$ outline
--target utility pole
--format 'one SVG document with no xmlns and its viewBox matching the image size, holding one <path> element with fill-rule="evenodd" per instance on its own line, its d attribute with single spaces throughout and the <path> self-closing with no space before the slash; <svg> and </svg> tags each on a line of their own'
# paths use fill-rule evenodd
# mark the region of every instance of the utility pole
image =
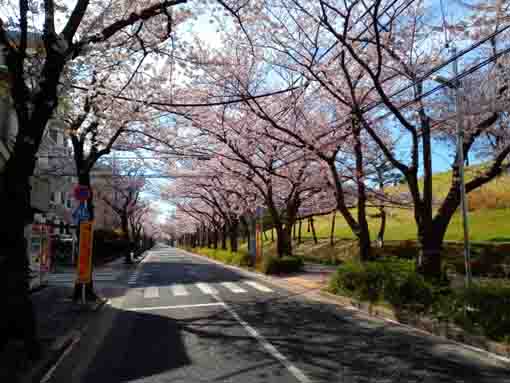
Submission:
<svg viewBox="0 0 510 383">
<path fill-rule="evenodd" d="M 456 79 L 454 85 L 456 100 L 456 116 L 457 138 L 457 156 L 459 172 L 461 206 L 463 226 L 464 245 L 465 279 L 466 287 L 470 287 L 472 280 L 471 271 L 470 248 L 469 232 L 466 191 L 465 186 L 464 151 L 464 138 L 462 98 L 462 86 L 461 81 L 457 79 L 459 74 L 458 63 L 458 57 L 453 62 L 454 78 Z M 451 50 L 453 56 L 457 56 L 457 49 L 454 43 L 452 43 Z"/>
</svg>

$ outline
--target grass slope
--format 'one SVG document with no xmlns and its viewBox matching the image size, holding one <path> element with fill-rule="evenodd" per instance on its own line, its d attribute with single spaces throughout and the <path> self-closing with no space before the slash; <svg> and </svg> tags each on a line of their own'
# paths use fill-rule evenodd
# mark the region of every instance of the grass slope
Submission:
<svg viewBox="0 0 510 383">
<path fill-rule="evenodd" d="M 507 174 L 496 179 L 481 188 L 476 190 L 469 194 L 469 216 L 470 236 L 473 241 L 510 242 L 510 175 Z M 385 240 L 416 240 L 417 236 L 412 209 L 404 209 L 394 208 L 388 210 Z M 435 174 L 433 180 L 433 191 L 436 202 L 441 202 L 447 193 L 451 180 L 451 172 Z M 458 212 L 452 219 L 445 238 L 448 241 L 459 241 L 463 239 L 462 222 Z M 315 217 L 315 226 L 318 237 L 324 238 L 329 237 L 331 229 L 331 215 Z M 337 239 L 353 239 L 354 235 L 341 215 L 337 213 L 335 235 Z M 369 222 L 372 238 L 375 239 L 380 225 L 380 219 L 373 217 L 377 214 L 377 209 L 368 209 Z M 466 180 L 472 179 L 482 167 L 469 167 L 466 172 Z M 390 192 L 399 193 L 408 191 L 407 185 L 400 185 L 390 189 Z M 303 223 L 302 238 L 312 238 L 312 233 L 308 230 L 307 223 Z"/>
</svg>

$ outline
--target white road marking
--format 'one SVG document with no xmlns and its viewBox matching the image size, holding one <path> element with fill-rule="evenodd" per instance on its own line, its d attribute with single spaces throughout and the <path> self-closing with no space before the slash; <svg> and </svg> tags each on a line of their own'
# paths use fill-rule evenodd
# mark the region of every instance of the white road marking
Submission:
<svg viewBox="0 0 510 383">
<path fill-rule="evenodd" d="M 55 371 L 59 366 L 67 355 L 71 352 L 74 346 L 79 342 L 81 338 L 80 336 L 76 336 L 72 341 L 66 348 L 62 354 L 58 359 L 54 365 L 48 370 L 41 380 L 40 383 L 46 383 L 50 381 Z"/>
<path fill-rule="evenodd" d="M 155 298 L 159 298 L 159 288 L 154 286 L 150 287 L 145 288 L 144 293 L 144 298 L 154 299 Z"/>
<path fill-rule="evenodd" d="M 265 292 L 273 292 L 273 290 L 269 288 L 254 281 L 245 281 L 244 283 L 260 291 Z"/>
<path fill-rule="evenodd" d="M 197 288 L 199 288 L 203 293 L 208 295 L 217 294 L 218 292 L 216 289 L 206 283 L 196 283 Z"/>
<path fill-rule="evenodd" d="M 175 296 L 188 296 L 189 294 L 187 290 L 184 285 L 172 285 L 171 288 L 172 294 Z"/>
<path fill-rule="evenodd" d="M 232 316 L 236 321 L 240 323 L 245 330 L 254 338 L 258 341 L 262 348 L 281 363 L 300 383 L 312 383 L 311 379 L 300 369 L 291 362 L 287 357 L 277 350 L 275 346 L 268 342 L 263 335 L 260 334 L 257 330 L 242 319 L 232 307 L 220 299 L 219 295 L 213 294 L 213 296 Z"/>
<path fill-rule="evenodd" d="M 231 291 L 235 293 L 246 293 L 246 290 L 245 290 L 234 283 L 230 282 L 223 282 L 222 285 Z"/>
<path fill-rule="evenodd" d="M 142 311 L 163 310 L 179 309 L 190 308 L 206 307 L 217 306 L 224 306 L 223 303 L 219 302 L 212 302 L 214 303 L 196 304 L 182 305 L 166 306 L 146 307 L 142 307 L 126 308 L 126 310 L 131 311 Z"/>
</svg>

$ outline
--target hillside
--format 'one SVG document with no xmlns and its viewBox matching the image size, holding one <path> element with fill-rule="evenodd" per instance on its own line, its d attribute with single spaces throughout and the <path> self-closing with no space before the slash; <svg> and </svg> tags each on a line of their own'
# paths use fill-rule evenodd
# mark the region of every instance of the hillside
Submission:
<svg viewBox="0 0 510 383">
<path fill-rule="evenodd" d="M 510 175 L 506 174 L 500 177 L 481 188 L 469 194 L 469 217 L 470 233 L 472 241 L 488 241 L 497 242 L 510 241 Z M 385 240 L 416 240 L 416 230 L 412 210 L 397 208 L 388 209 L 387 226 Z M 438 200 L 442 200 L 448 191 L 452 172 L 436 173 L 433 180 L 434 197 Z M 452 220 L 446 236 L 446 241 L 459 241 L 463 239 L 462 224 L 459 214 L 456 214 Z M 331 215 L 315 217 L 315 226 L 318 237 L 329 237 L 331 229 Z M 342 216 L 337 213 L 335 235 L 338 239 L 353 239 L 353 235 Z M 380 219 L 372 217 L 377 213 L 377 209 L 369 209 L 369 223 L 373 239 L 379 230 Z M 407 192 L 407 185 L 400 185 L 389 189 L 394 193 Z M 468 181 L 481 167 L 470 167 L 465 174 Z M 313 234 L 306 229 L 308 225 L 304 223 L 302 231 L 303 238 L 311 238 Z"/>
</svg>

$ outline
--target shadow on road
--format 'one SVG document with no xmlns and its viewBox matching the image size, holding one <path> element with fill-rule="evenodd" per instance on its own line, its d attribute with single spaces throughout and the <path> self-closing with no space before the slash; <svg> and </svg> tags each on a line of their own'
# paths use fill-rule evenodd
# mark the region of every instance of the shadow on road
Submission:
<svg viewBox="0 0 510 383">
<path fill-rule="evenodd" d="M 351 313 L 326 304 L 303 300 L 295 295 L 277 298 L 229 303 L 245 321 L 255 328 L 286 357 L 305 372 L 313 382 L 396 382 L 445 382 L 508 383 L 509 370 L 501 364 L 437 338 L 419 336 L 399 327 L 380 322 L 364 320 Z M 188 310 L 143 313 L 119 310 L 113 328 L 92 364 L 85 382 L 212 382 L 240 382 L 295 381 L 282 364 L 267 354 L 227 311 L 219 307 L 200 310 Z"/>
</svg>

